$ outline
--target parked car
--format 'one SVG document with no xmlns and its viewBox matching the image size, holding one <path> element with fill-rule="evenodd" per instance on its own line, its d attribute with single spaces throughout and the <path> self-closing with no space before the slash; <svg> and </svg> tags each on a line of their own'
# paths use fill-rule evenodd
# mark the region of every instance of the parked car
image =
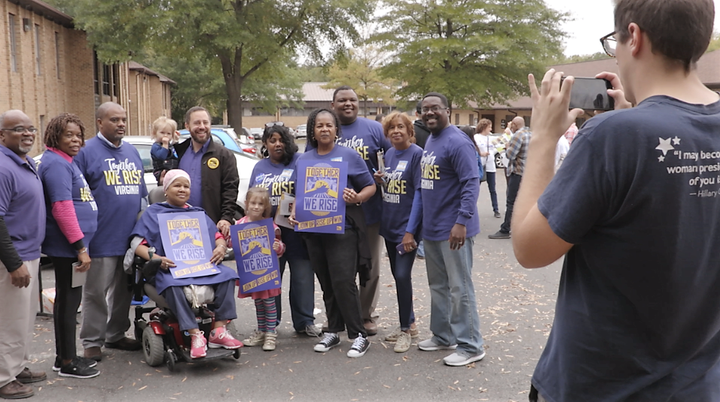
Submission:
<svg viewBox="0 0 720 402">
<path fill-rule="evenodd" d="M 297 128 L 294 133 L 295 138 L 305 138 L 307 137 L 307 133 L 306 124 L 300 124 L 302 125 L 298 125 Z"/>
<path fill-rule="evenodd" d="M 220 144 L 235 152 L 246 153 L 256 157 L 257 151 L 254 142 L 250 143 L 242 143 L 235 133 L 234 129 L 226 127 L 221 128 L 211 128 L 211 133 L 215 142 Z M 187 128 L 179 131 L 181 140 L 191 137 Z M 232 134 L 229 133 L 230 130 Z"/>
<path fill-rule="evenodd" d="M 495 147 L 497 152 L 494 157 L 496 166 L 496 168 L 503 169 L 506 167 L 504 162 L 507 158 L 505 156 L 505 148 L 509 139 L 504 133 L 496 133 L 489 135 L 491 143 Z"/>
<path fill-rule="evenodd" d="M 240 152 L 230 149 L 233 153 L 236 159 L 240 182 L 237 203 L 244 214 L 245 199 L 250 180 L 251 173 L 258 160 L 257 158 L 246 153 Z M 152 161 L 150 152 L 153 142 L 149 136 L 126 136 L 123 140 L 135 146 L 139 152 L 142 160 L 145 173 L 145 179 L 148 192 L 157 186 L 157 182 L 153 174 Z M 212 139 L 217 142 L 220 140 L 214 134 Z M 185 135 L 185 139 L 189 139 L 189 133 Z M 181 141 L 183 141 L 183 136 L 181 131 Z"/>
<path fill-rule="evenodd" d="M 263 129 L 261 128 L 251 128 L 250 131 L 253 137 L 251 137 L 255 140 L 260 140 L 262 137 L 263 133 Z"/>
</svg>

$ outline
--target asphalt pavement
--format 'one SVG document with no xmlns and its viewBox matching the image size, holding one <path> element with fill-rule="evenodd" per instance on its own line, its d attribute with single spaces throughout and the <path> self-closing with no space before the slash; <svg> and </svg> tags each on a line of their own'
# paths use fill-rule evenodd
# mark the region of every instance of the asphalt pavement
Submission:
<svg viewBox="0 0 720 402">
<path fill-rule="evenodd" d="M 352 359 L 345 355 L 351 344 L 343 333 L 341 346 L 326 353 L 313 352 L 317 339 L 294 333 L 291 325 L 286 282 L 283 288 L 283 321 L 279 327 L 278 348 L 273 352 L 264 352 L 260 347 L 244 347 L 239 360 L 233 358 L 193 363 L 177 363 L 175 372 L 170 372 L 166 366 L 151 367 L 146 364 L 142 353 L 103 349 L 103 359 L 99 364 L 100 376 L 92 379 L 74 379 L 60 377 L 51 371 L 55 352 L 52 318 L 38 316 L 32 341 L 31 368 L 48 372 L 48 380 L 33 385 L 37 394 L 30 400 L 59 402 L 174 401 L 448 401 L 526 401 L 532 373 L 544 346 L 552 324 L 561 261 L 543 269 L 527 270 L 518 265 L 513 255 L 511 240 L 490 240 L 486 236 L 497 231 L 502 219 L 493 218 L 487 186 L 482 183 L 478 205 L 482 233 L 475 238 L 473 276 L 486 352 L 484 360 L 465 367 L 447 367 L 441 361 L 448 351 L 424 352 L 417 349 L 416 341 L 407 353 L 394 353 L 392 345 L 381 340 L 398 325 L 395 289 L 387 258 L 382 261 L 380 300 L 377 308 L 379 335 L 370 337 L 372 343 L 365 357 Z M 430 298 L 424 261 L 416 259 L 413 274 L 416 322 L 420 332 L 419 340 L 429 338 Z M 233 331 L 238 339 L 248 336 L 256 326 L 253 301 L 246 299 L 237 299 L 238 320 L 233 323 Z M 325 319 L 320 288 L 315 286 L 316 323 L 322 324 Z M 504 212 L 505 179 L 498 170 L 498 197 Z M 51 268 L 42 271 L 44 287 L 54 287 L 54 277 Z M 78 352 L 83 349 L 78 340 Z"/>
</svg>

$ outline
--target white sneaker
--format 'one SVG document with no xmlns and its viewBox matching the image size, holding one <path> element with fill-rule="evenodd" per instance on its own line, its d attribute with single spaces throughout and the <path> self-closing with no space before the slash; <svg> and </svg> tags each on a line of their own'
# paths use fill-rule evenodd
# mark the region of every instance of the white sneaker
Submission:
<svg viewBox="0 0 720 402">
<path fill-rule="evenodd" d="M 395 353 L 403 353 L 408 351 L 410 347 L 412 342 L 412 338 L 410 334 L 403 331 L 401 333 L 397 339 L 394 349 Z"/>
<path fill-rule="evenodd" d="M 367 338 L 362 336 L 363 335 L 359 335 L 355 339 L 351 348 L 347 353 L 347 357 L 353 358 L 362 357 L 366 352 L 369 348 L 370 342 Z"/>
<path fill-rule="evenodd" d="M 420 350 L 427 351 L 450 350 L 454 350 L 457 348 L 457 344 L 449 345 L 441 345 L 434 342 L 432 338 L 425 340 L 418 343 L 418 347 Z"/>
<path fill-rule="evenodd" d="M 243 340 L 242 343 L 246 346 L 260 346 L 264 344 L 265 340 L 265 332 L 259 331 L 260 330 L 255 330 L 251 335 L 249 338 Z"/>
<path fill-rule="evenodd" d="M 468 356 L 462 352 L 456 352 L 448 356 L 443 359 L 444 363 L 449 366 L 464 366 L 474 362 L 482 360 L 485 356 L 484 349 L 480 354 L 472 356 Z"/>
</svg>

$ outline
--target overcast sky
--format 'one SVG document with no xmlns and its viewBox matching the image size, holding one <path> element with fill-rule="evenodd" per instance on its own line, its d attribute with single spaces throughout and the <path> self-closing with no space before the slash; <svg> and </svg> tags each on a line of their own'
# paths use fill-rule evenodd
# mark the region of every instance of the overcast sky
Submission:
<svg viewBox="0 0 720 402">
<path fill-rule="evenodd" d="M 565 54 L 569 56 L 579 54 L 590 54 L 602 51 L 599 38 L 613 31 L 613 18 L 614 0 L 545 0 L 546 4 L 553 9 L 564 12 L 570 12 L 573 20 L 565 24 L 564 29 L 569 36 L 566 40 Z M 720 31 L 720 0 L 714 0 L 716 9 L 715 18 L 715 32 Z"/>
</svg>

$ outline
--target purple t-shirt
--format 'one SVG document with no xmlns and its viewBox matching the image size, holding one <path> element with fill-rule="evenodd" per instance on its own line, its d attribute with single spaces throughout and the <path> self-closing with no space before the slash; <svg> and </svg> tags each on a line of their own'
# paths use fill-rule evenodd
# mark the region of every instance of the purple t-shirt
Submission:
<svg viewBox="0 0 720 402">
<path fill-rule="evenodd" d="M 28 261 L 40 258 L 40 247 L 45 234 L 45 210 L 43 202 L 43 190 L 41 181 L 36 171 L 34 161 L 30 158 L 22 159 L 10 149 L 0 145 L 0 215 L 4 220 L 14 246 L 22 261 Z"/>
<path fill-rule="evenodd" d="M 385 155 L 385 165 L 388 178 L 387 186 L 384 192 L 382 218 L 380 230 L 380 234 L 389 241 L 396 243 L 400 243 L 406 231 L 416 190 L 420 188 L 421 180 L 420 164 L 424 150 L 415 144 L 411 144 L 409 148 L 401 151 L 391 147 Z"/>
<path fill-rule="evenodd" d="M 387 151 L 392 146 L 384 135 L 382 125 L 375 121 L 359 117 L 351 124 L 341 126 L 341 136 L 336 144 L 356 150 L 366 164 L 367 169 L 371 176 L 378 167 L 378 159 L 377 154 L 379 150 Z M 373 197 L 362 205 L 367 226 L 376 223 L 380 221 L 382 210 L 382 197 L 379 188 Z M 308 144 L 306 152 L 313 148 Z"/>
<path fill-rule="evenodd" d="M 142 206 L 142 201 L 147 195 L 142 161 L 136 148 L 128 143 L 122 142 L 120 146 L 116 147 L 99 134 L 88 141 L 74 160 L 89 185 L 98 207 L 98 228 L 88 248 L 92 258 L 101 257 L 111 257 L 124 255 L 129 245 L 128 240 Z"/>
<path fill-rule="evenodd" d="M 288 165 L 272 163 L 269 158 L 261 159 L 254 167 L 250 179 L 249 187 L 259 186 L 267 188 L 269 192 L 272 209 L 271 216 L 274 217 L 282 195 L 284 193 L 295 194 L 295 182 L 293 176 L 297 161 L 301 154 L 297 152 L 293 157 L 292 161 Z M 308 259 L 307 251 L 303 241 L 295 231 L 284 227 L 280 227 L 283 242 L 286 244 L 286 251 L 284 255 L 289 258 L 297 258 Z"/>
<path fill-rule="evenodd" d="M 423 238 L 433 241 L 444 241 L 449 239 L 450 232 L 455 223 L 466 226 L 466 237 L 478 235 L 480 230 L 476 204 L 479 193 L 479 175 L 474 143 L 454 125 L 450 125 L 437 134 L 432 134 L 427 140 L 421 163 L 422 175 L 421 183 L 423 210 Z"/>
<path fill-rule="evenodd" d="M 193 206 L 202 208 L 202 178 L 201 174 L 202 162 L 202 158 L 209 146 L 211 139 L 204 144 L 198 152 L 195 152 L 192 143 L 191 143 L 179 162 L 179 168 L 185 171 L 190 176 L 191 182 L 190 196 L 187 203 Z M 193 141 L 189 139 L 185 141 Z M 222 195 L 218 194 L 218 198 Z"/>
<path fill-rule="evenodd" d="M 52 214 L 52 206 L 55 202 L 72 200 L 75 212 L 81 230 L 85 236 L 83 242 L 88 247 L 97 228 L 98 209 L 88 184 L 77 166 L 51 150 L 47 150 L 43 155 L 38 166 L 38 173 L 43 183 L 45 195 L 46 218 L 46 235 L 42 245 L 42 252 L 49 256 L 73 258 L 77 256 L 77 252 L 62 232 L 55 218 Z"/>
</svg>

